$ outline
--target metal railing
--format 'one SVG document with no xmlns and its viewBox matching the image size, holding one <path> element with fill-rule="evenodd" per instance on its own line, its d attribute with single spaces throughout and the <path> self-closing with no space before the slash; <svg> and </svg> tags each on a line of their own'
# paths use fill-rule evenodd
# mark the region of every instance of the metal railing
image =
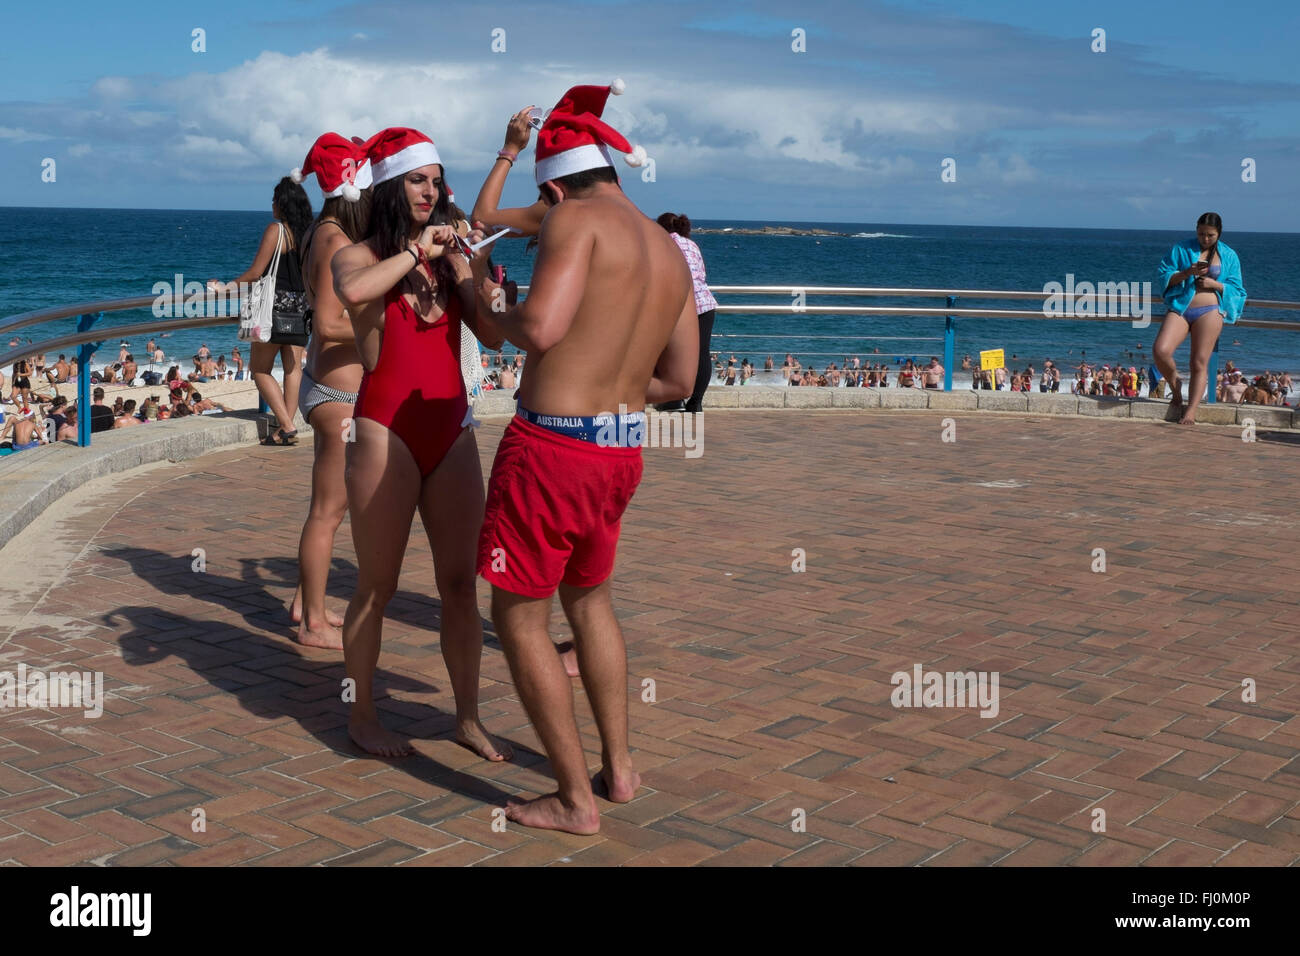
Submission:
<svg viewBox="0 0 1300 956">
<path fill-rule="evenodd" d="M 1135 317 L 1128 311 L 1133 298 L 1127 294 L 1108 296 L 1105 302 L 1125 314 L 1109 314 L 1064 312 L 1052 313 L 1043 308 L 1033 311 L 995 308 L 956 308 L 958 298 L 982 300 L 1019 300 L 1047 302 L 1060 294 L 1036 291 L 961 289 L 853 287 L 756 286 L 709 286 L 713 295 L 779 295 L 793 300 L 801 295 L 815 295 L 891 298 L 945 299 L 945 307 L 847 306 L 810 306 L 805 303 L 777 306 L 742 304 L 716 306 L 719 313 L 774 314 L 878 315 L 940 317 L 945 318 L 944 345 L 944 390 L 951 391 L 956 344 L 957 319 L 965 318 L 1042 319 L 1068 321 L 1103 321 L 1132 323 Z M 1241 318 L 1233 326 L 1300 332 L 1300 321 Z M 1247 300 L 1245 308 L 1290 310 L 1300 310 L 1300 302 L 1272 300 Z M 1219 344 L 1216 340 L 1208 371 L 1207 403 L 1215 403 Z M 1151 309 L 1150 321 L 1163 318 L 1167 311 Z"/>
<path fill-rule="evenodd" d="M 90 361 L 95 351 L 107 341 L 129 335 L 154 334 L 161 332 L 208 327 L 238 323 L 238 315 L 206 315 L 96 328 L 105 313 L 153 307 L 158 301 L 158 295 L 133 298 L 87 302 L 18 314 L 0 321 L 0 340 L 21 328 L 66 318 L 78 317 L 78 330 L 74 333 L 57 336 L 0 352 L 0 369 L 21 358 L 77 346 L 77 409 L 78 445 L 89 446 L 91 439 L 91 396 Z M 176 299 L 172 299 L 173 309 L 184 306 Z M 232 298 L 228 296 L 221 301 L 231 302 Z"/>
<path fill-rule="evenodd" d="M 779 296 L 792 299 L 792 305 L 718 304 L 717 312 L 768 315 L 847 315 L 944 317 L 944 390 L 951 390 L 958 320 L 966 318 L 994 318 L 1081 321 L 1133 322 L 1128 295 L 1109 296 L 1106 303 L 1121 308 L 1124 314 L 1073 313 L 995 308 L 956 308 L 957 299 L 1047 301 L 1056 296 L 1051 292 L 1004 290 L 819 286 L 743 286 L 721 285 L 709 287 L 715 295 Z M 100 346 L 115 338 L 235 324 L 239 316 L 230 314 L 166 319 L 106 327 L 95 326 L 106 313 L 152 307 L 159 301 L 158 295 L 95 301 L 23 313 L 0 320 L 0 340 L 23 327 L 78 316 L 78 331 L 0 352 L 0 368 L 30 355 L 77 346 L 78 444 L 90 444 L 90 359 Z M 803 296 L 944 299 L 944 307 L 904 306 L 809 305 L 794 301 L 802 292 Z M 1241 318 L 1234 326 L 1300 332 L 1300 321 Z M 1300 310 L 1300 302 L 1250 299 L 1246 304 L 1247 309 Z M 1213 404 L 1218 368 L 1218 345 L 1217 341 L 1208 373 L 1209 387 L 1206 401 Z M 205 311 L 213 301 L 231 305 L 238 300 L 234 292 L 204 297 Z M 172 310 L 184 308 L 180 297 L 170 298 Z M 1166 314 L 1151 310 L 1152 322 Z M 520 284 L 519 291 L 526 294 L 529 286 Z"/>
</svg>

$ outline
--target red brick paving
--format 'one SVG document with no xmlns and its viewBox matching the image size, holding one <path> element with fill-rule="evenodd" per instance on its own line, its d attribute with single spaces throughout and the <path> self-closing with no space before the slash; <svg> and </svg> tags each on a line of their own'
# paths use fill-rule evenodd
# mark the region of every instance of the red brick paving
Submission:
<svg viewBox="0 0 1300 956">
<path fill-rule="evenodd" d="M 517 748 L 516 762 L 488 766 L 450 741 L 452 699 L 437 644 L 438 604 L 424 535 L 413 535 L 380 662 L 383 709 L 394 728 L 414 736 L 418 757 L 393 763 L 359 758 L 345 739 L 340 655 L 295 646 L 283 607 L 292 590 L 311 448 L 234 450 L 134 476 L 60 527 L 88 544 L 59 586 L 0 634 L 0 667 L 102 670 L 110 697 L 100 720 L 57 710 L 0 713 L 0 862 L 213 865 L 936 865 L 1290 865 L 1300 860 L 1300 603 L 1288 566 L 1297 538 L 1293 440 L 1242 443 L 1236 429 L 1185 429 L 1148 423 L 922 412 L 710 412 L 704 457 L 691 461 L 647 449 L 646 477 L 625 521 L 614 593 L 628 642 L 633 743 L 646 788 L 629 806 L 603 805 L 603 833 L 591 838 L 492 827 L 492 808 L 547 784 L 546 769 L 490 628 L 482 675 L 483 722 Z M 975 708 L 894 709 L 890 675 L 923 670 L 999 672 L 1000 714 L 983 719 Z M 356 571 L 346 524 L 336 550 L 331 603 L 342 610 Z M 594 766 L 599 745 L 583 692 L 575 683 L 579 721 Z M 487 424 L 478 433 L 485 475 L 503 425 Z M 957 418 L 957 443 L 940 442 L 941 418 Z M 195 547 L 206 549 L 207 573 L 190 570 Z M 792 572 L 792 548 L 806 550 L 807 572 Z M 1093 548 L 1106 549 L 1106 573 L 1092 573 Z M 1241 701 L 1243 678 L 1256 681 L 1258 701 Z M 641 700 L 642 679 L 655 679 L 656 702 Z M 1106 810 L 1106 832 L 1092 831 L 1096 808 Z M 196 833 L 192 809 L 204 808 L 207 829 Z"/>
</svg>

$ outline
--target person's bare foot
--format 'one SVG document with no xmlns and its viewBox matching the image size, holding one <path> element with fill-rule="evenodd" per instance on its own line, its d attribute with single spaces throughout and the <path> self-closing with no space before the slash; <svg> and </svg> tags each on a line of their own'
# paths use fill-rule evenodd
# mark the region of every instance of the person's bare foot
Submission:
<svg viewBox="0 0 1300 956">
<path fill-rule="evenodd" d="M 627 803 L 634 799 L 641 782 L 640 774 L 629 767 L 624 773 L 616 773 L 605 763 L 600 772 L 600 779 L 604 782 L 607 799 L 615 803 Z"/>
<path fill-rule="evenodd" d="M 386 729 L 375 718 L 365 719 L 351 718 L 348 725 L 349 735 L 353 742 L 367 752 L 381 757 L 401 757 L 410 755 L 412 750 L 407 741 L 398 735 Z"/>
<path fill-rule="evenodd" d="M 296 624 L 300 624 L 302 620 L 302 607 L 300 594 L 296 594 L 290 609 L 292 623 Z M 326 623 L 330 626 L 336 628 L 342 628 L 344 624 L 344 618 L 336 612 L 326 608 L 325 615 Z"/>
<path fill-rule="evenodd" d="M 559 654 L 564 665 L 567 676 L 574 678 L 580 677 L 580 673 L 575 646 L 572 641 L 566 641 L 556 645 L 556 649 Z"/>
<path fill-rule="evenodd" d="M 1181 378 L 1176 376 L 1171 382 L 1171 395 L 1170 402 L 1171 408 L 1180 407 L 1184 404 L 1181 392 Z"/>
<path fill-rule="evenodd" d="M 298 630 L 297 642 L 305 646 L 341 650 L 343 646 L 342 633 L 338 627 L 329 625 L 319 628 L 311 629 L 307 627 L 305 623 L 300 623 Z"/>
<path fill-rule="evenodd" d="M 593 798 L 589 806 L 584 808 L 572 807 L 565 804 L 557 793 L 552 793 L 528 801 L 510 800 L 505 809 L 507 819 L 528 827 L 557 830 L 582 835 L 593 835 L 599 831 L 599 814 Z"/>
<path fill-rule="evenodd" d="M 507 761 L 513 758 L 513 750 L 506 744 L 496 744 L 477 720 L 459 723 L 455 738 L 456 742 L 491 762 Z"/>
<path fill-rule="evenodd" d="M 1189 410 L 1180 418 L 1179 424 L 1186 425 L 1195 424 L 1194 410 Z"/>
</svg>

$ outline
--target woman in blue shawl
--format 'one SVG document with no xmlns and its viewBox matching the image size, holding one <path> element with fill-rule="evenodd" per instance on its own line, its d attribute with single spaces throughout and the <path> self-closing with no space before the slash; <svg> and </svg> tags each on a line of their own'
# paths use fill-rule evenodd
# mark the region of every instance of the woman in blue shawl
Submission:
<svg viewBox="0 0 1300 956">
<path fill-rule="evenodd" d="M 1207 211 L 1197 220 L 1197 237 L 1176 244 L 1161 262 L 1159 284 L 1168 309 L 1153 347 L 1154 363 L 1171 388 L 1171 407 L 1182 407 L 1181 382 L 1174 360 L 1174 352 L 1191 333 L 1191 377 L 1186 408 L 1180 420 L 1181 424 L 1192 424 L 1207 383 L 1208 363 L 1224 323 L 1233 324 L 1240 318 L 1246 299 L 1239 259 L 1236 253 L 1220 240 L 1222 224 L 1219 214 Z"/>
</svg>

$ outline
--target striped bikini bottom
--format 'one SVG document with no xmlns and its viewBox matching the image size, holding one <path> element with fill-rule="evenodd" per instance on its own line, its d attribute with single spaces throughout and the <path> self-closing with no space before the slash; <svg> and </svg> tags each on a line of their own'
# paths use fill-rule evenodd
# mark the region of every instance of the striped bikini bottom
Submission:
<svg viewBox="0 0 1300 956">
<path fill-rule="evenodd" d="M 302 380 L 299 391 L 299 406 L 304 420 L 308 420 L 313 409 L 319 405 L 330 402 L 337 402 L 352 405 L 356 403 L 357 393 L 347 392 L 317 383 L 304 367 L 302 374 Z"/>
</svg>

